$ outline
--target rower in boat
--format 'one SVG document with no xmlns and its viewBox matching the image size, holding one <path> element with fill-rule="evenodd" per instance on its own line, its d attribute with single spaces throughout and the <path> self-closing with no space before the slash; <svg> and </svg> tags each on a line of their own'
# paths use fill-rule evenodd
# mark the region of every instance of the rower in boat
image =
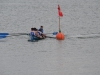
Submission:
<svg viewBox="0 0 100 75">
<path fill-rule="evenodd" d="M 42 32 L 44 32 L 43 27 L 44 26 L 40 26 L 40 30 L 39 28 L 38 31 L 39 35 L 40 35 L 44 38 L 46 38 L 46 35 Z"/>
<path fill-rule="evenodd" d="M 30 37 L 30 39 L 31 41 L 43 39 L 43 37 L 39 35 L 39 34 L 36 28 L 31 28 Z"/>
<path fill-rule="evenodd" d="M 41 32 L 42 31 L 37 30 L 38 34 L 41 36 L 43 37 L 41 38 L 46 38 L 46 35 Z"/>
<path fill-rule="evenodd" d="M 43 26 L 40 26 L 39 32 L 40 30 L 43 34 Z"/>
</svg>

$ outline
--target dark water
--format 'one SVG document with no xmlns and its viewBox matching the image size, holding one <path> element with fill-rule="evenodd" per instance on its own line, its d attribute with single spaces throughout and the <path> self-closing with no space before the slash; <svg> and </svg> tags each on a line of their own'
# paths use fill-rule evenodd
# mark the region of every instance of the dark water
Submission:
<svg viewBox="0 0 100 75">
<path fill-rule="evenodd" d="M 56 31 L 58 31 L 58 16 L 57 5 L 60 4 L 62 12 L 63 12 L 64 16 L 60 19 L 61 21 L 61 30 L 65 35 L 65 40 L 60 41 L 53 38 L 47 38 L 43 40 L 36 42 L 29 42 L 27 41 L 29 37 L 26 35 L 18 36 L 14 36 L 8 37 L 4 39 L 0 39 L 0 75 L 99 75 L 100 73 L 100 22 L 100 1 L 98 0 L 20 0 L 0 0 L 0 32 L 15 33 L 29 33 L 31 27 L 35 27 L 39 28 L 42 24 L 44 27 L 44 33 L 52 33 Z M 52 34 L 48 34 L 48 36 L 52 36 Z"/>
</svg>

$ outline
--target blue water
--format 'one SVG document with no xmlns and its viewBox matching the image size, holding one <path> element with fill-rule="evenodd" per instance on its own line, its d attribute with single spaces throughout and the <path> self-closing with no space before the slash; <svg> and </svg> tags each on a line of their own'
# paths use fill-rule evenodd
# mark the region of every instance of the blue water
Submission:
<svg viewBox="0 0 100 75">
<path fill-rule="evenodd" d="M 0 33 L 29 33 L 31 27 L 34 27 L 39 28 L 42 24 L 44 27 L 44 33 L 51 33 L 59 31 L 58 24 L 59 26 L 58 12 L 57 8 L 58 4 L 61 6 L 61 10 L 63 13 L 63 17 L 60 18 L 61 31 L 65 34 L 65 40 L 61 40 L 61 41 L 57 40 L 54 38 L 47 38 L 43 40 L 41 40 L 37 42 L 29 42 L 27 41 L 29 37 L 27 35 L 17 36 L 9 36 L 4 39 L 0 39 L 0 75 L 99 75 L 100 73 L 100 41 L 100 1 L 98 0 L 15 0 L 0 0 Z M 49 36 L 55 37 L 51 34 L 46 34 Z"/>
</svg>

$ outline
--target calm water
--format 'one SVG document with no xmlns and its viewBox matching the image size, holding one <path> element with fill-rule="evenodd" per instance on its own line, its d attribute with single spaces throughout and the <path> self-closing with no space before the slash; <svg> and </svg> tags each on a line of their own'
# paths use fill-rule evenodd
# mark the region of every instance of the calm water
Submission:
<svg viewBox="0 0 100 75">
<path fill-rule="evenodd" d="M 61 41 L 59 41 L 53 38 L 48 38 L 44 40 L 42 40 L 38 42 L 29 42 L 27 41 L 28 37 L 27 35 L 19 36 L 14 36 L 3 39 L 0 39 L 0 75 L 99 75 L 100 73 L 100 0 L 15 0 L 0 0 L 0 32 L 17 33 L 29 33 L 31 27 L 35 27 L 39 28 L 42 24 L 44 27 L 44 33 L 53 33 L 54 31 L 58 31 L 58 14 L 57 5 L 60 4 L 61 8 L 62 11 L 64 15 L 61 19 L 61 30 L 65 35 L 65 40 Z M 49 35 L 47 36 L 51 36 L 53 35 Z"/>
</svg>

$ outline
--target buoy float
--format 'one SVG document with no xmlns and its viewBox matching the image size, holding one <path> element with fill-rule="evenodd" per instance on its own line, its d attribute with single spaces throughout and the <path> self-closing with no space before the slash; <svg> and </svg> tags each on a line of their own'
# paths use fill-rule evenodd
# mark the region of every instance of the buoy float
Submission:
<svg viewBox="0 0 100 75">
<path fill-rule="evenodd" d="M 64 34 L 60 32 L 56 35 L 56 39 L 59 40 L 64 40 L 65 38 Z"/>
</svg>

